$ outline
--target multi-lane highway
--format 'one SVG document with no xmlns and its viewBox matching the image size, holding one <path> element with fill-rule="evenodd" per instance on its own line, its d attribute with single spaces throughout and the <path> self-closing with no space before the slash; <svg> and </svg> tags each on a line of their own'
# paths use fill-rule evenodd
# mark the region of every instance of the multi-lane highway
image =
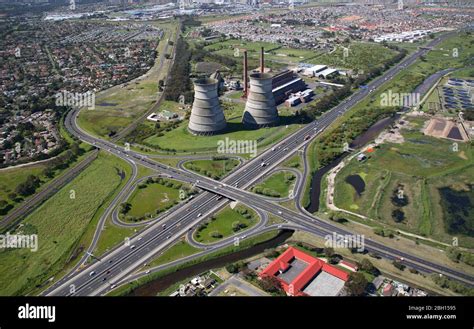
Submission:
<svg viewBox="0 0 474 329">
<path fill-rule="evenodd" d="M 204 191 L 196 197 L 158 221 L 150 223 L 148 227 L 131 239 L 128 243 L 124 243 L 103 256 L 101 260 L 91 265 L 87 269 L 72 273 L 46 290 L 45 295 L 99 295 L 107 292 L 118 283 L 124 280 L 151 258 L 191 230 L 210 213 L 222 207 L 231 200 L 239 201 L 255 209 L 280 217 L 289 223 L 319 236 L 325 236 L 334 232 L 344 235 L 351 233 L 333 224 L 314 217 L 309 214 L 292 211 L 245 190 L 264 175 L 275 168 L 312 140 L 340 116 L 387 81 L 391 80 L 396 74 L 410 65 L 419 57 L 427 53 L 429 49 L 420 49 L 395 66 L 388 70 L 384 75 L 368 84 L 367 88 L 360 90 L 325 114 L 321 118 L 310 123 L 240 167 L 220 182 L 192 173 L 155 162 L 149 156 L 133 151 L 125 151 L 122 147 L 111 142 L 95 138 L 82 130 L 75 124 L 79 110 L 71 111 L 66 118 L 65 124 L 67 129 L 82 140 L 135 164 L 139 164 L 175 178 L 195 185 Z M 365 239 L 365 248 L 386 258 L 402 260 L 406 265 L 427 273 L 441 273 L 471 285 L 474 284 L 474 277 L 386 246 L 380 243 Z M 428 47 L 434 46 L 447 36 L 435 38 Z M 213 251 L 216 247 L 210 247 L 204 253 Z"/>
</svg>

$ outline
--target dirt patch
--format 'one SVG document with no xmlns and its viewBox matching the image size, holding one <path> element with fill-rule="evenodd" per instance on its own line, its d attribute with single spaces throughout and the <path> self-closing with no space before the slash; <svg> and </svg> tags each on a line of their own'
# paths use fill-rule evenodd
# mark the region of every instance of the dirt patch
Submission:
<svg viewBox="0 0 474 329">
<path fill-rule="evenodd" d="M 424 130 L 424 134 L 433 137 L 449 139 L 462 142 L 468 142 L 468 137 L 466 134 L 462 125 L 452 120 L 447 119 L 443 118 L 433 118 L 429 120 L 429 122 Z"/>
</svg>

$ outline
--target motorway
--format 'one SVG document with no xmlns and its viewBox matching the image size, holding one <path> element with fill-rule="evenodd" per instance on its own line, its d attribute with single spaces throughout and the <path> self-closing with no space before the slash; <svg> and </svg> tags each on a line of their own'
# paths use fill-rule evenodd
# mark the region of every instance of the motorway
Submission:
<svg viewBox="0 0 474 329">
<path fill-rule="evenodd" d="M 307 213 L 296 212 L 285 208 L 245 190 L 262 177 L 310 143 L 312 139 L 319 134 L 339 117 L 387 81 L 391 80 L 399 72 L 415 62 L 417 58 L 427 53 L 429 49 L 420 49 L 389 70 L 382 76 L 369 83 L 366 88 L 359 90 L 340 104 L 324 114 L 321 118 L 308 124 L 243 165 L 220 182 L 192 173 L 158 163 L 143 154 L 132 151 L 126 151 L 119 145 L 91 136 L 79 128 L 75 123 L 79 110 L 73 110 L 67 115 L 65 123 L 67 129 L 80 139 L 130 162 L 150 168 L 162 174 L 166 174 L 176 179 L 193 184 L 203 190 L 200 194 L 177 209 L 167 214 L 158 221 L 150 223 L 143 231 L 131 238 L 129 244 L 122 244 L 103 256 L 101 260 L 94 263 L 85 270 L 74 272 L 54 284 L 43 293 L 47 295 L 101 295 L 106 293 L 118 284 L 129 278 L 138 268 L 190 231 L 194 229 L 207 215 L 216 211 L 232 200 L 238 201 L 253 208 L 281 218 L 288 222 L 285 226 L 301 229 L 323 237 L 334 232 L 343 235 L 351 235 L 351 233 Z M 386 246 L 378 242 L 366 239 L 365 244 L 366 249 L 388 259 L 397 259 L 407 266 L 426 273 L 439 273 L 474 286 L 474 277 Z M 434 46 L 448 35 L 433 40 L 428 47 Z M 210 245 L 203 253 L 209 253 L 217 249 Z M 255 234 L 270 229 L 266 227 L 251 233 Z M 227 238 L 226 243 L 232 242 Z"/>
</svg>

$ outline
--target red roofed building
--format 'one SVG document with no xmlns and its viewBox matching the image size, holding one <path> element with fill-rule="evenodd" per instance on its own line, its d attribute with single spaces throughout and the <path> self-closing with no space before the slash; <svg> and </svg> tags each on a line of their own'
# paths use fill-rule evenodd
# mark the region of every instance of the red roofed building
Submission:
<svg viewBox="0 0 474 329">
<path fill-rule="evenodd" d="M 290 247 L 270 264 L 260 273 L 260 277 L 272 276 L 277 278 L 288 295 L 299 296 L 311 295 L 316 296 L 320 296 L 337 295 L 349 278 L 349 274 L 342 270 L 326 263 L 322 260 L 311 256 L 293 247 Z"/>
</svg>

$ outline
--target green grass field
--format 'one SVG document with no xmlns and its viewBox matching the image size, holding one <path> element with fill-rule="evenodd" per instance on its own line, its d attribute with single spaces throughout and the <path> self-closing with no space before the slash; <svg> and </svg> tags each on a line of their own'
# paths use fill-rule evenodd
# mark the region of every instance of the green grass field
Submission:
<svg viewBox="0 0 474 329">
<path fill-rule="evenodd" d="M 228 159 L 224 160 L 194 160 L 185 162 L 184 166 L 188 169 L 211 178 L 218 180 L 225 176 L 237 166 L 240 164 L 240 161 L 236 159 Z"/>
<path fill-rule="evenodd" d="M 15 189 L 19 184 L 24 182 L 29 175 L 34 175 L 42 178 L 40 179 L 45 179 L 42 174 L 43 170 L 46 168 L 46 164 L 42 163 L 31 165 L 32 166 L 0 170 L 0 200 L 4 200 L 10 203 L 10 204 L 14 204 L 14 200 L 12 200 L 8 195 L 11 193 L 15 193 Z"/>
<path fill-rule="evenodd" d="M 131 204 L 131 208 L 127 215 L 137 218 L 148 217 L 156 215 L 157 211 L 162 211 L 171 207 L 179 202 L 179 188 L 166 186 L 158 183 L 150 183 L 144 188 L 137 187 L 127 201 Z M 181 186 L 181 183 L 176 181 L 166 179 L 177 186 Z"/>
<path fill-rule="evenodd" d="M 298 169 L 303 168 L 303 160 L 299 154 L 297 154 L 288 159 L 283 165 L 283 167 L 288 167 Z"/>
<path fill-rule="evenodd" d="M 10 250 L 4 250 L 0 252 L 0 261 L 3 265 L 0 281 L 0 295 L 25 295 L 32 289 L 63 269 L 72 253 L 75 246 L 81 238 L 97 211 L 111 196 L 122 181 L 116 170 L 123 170 L 126 164 L 109 155 L 101 154 L 96 160 L 75 179 L 42 205 L 22 222 L 27 226 L 30 232 L 38 232 L 39 247 L 37 252 L 32 252 L 24 249 Z M 72 190 L 75 194 L 75 199 L 71 199 Z"/>
<path fill-rule="evenodd" d="M 252 189 L 255 193 L 279 197 L 288 197 L 289 191 L 293 188 L 295 181 L 295 177 L 293 173 L 285 171 L 281 171 L 273 174 L 257 185 Z M 264 193 L 267 189 L 270 193 Z"/>
<path fill-rule="evenodd" d="M 377 66 L 396 55 L 396 51 L 386 48 L 380 44 L 361 42 L 353 42 L 345 48 L 349 48 L 349 52 L 346 58 L 343 55 L 343 47 L 338 47 L 334 52 L 321 54 L 308 62 L 316 64 L 322 64 L 335 67 L 362 70 L 367 70 Z"/>
<path fill-rule="evenodd" d="M 168 263 L 175 260 L 180 259 L 185 257 L 196 253 L 200 251 L 200 249 L 194 247 L 184 240 L 180 240 L 165 251 L 159 256 L 149 263 L 149 266 L 152 267 Z"/>
<path fill-rule="evenodd" d="M 258 220 L 257 216 L 253 210 L 243 206 L 237 206 L 234 210 L 228 206 L 222 210 L 199 227 L 194 234 L 196 241 L 203 243 L 212 243 L 242 231 L 248 229 L 257 224 Z M 233 230 L 236 224 L 246 225 L 237 231 Z M 243 214 L 244 211 L 248 213 Z"/>
</svg>

